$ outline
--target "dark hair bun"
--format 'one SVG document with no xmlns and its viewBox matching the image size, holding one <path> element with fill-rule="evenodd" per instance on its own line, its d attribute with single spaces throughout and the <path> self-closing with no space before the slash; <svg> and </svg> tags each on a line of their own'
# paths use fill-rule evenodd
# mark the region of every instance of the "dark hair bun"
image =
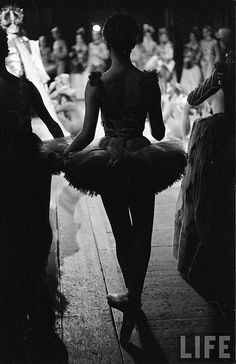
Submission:
<svg viewBox="0 0 236 364">
<path fill-rule="evenodd" d="M 107 44 L 108 49 L 113 48 L 118 54 L 126 53 L 130 52 L 135 45 L 137 41 L 137 37 L 139 33 L 139 28 L 135 20 L 132 16 L 128 14 L 124 14 L 120 13 L 121 14 L 116 14 L 107 19 L 104 25 L 103 30 L 103 36 Z"/>
</svg>

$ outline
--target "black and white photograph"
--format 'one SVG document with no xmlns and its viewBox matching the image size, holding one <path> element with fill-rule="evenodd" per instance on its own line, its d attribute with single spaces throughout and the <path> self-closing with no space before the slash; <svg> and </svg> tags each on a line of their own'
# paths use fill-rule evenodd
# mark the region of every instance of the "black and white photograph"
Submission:
<svg viewBox="0 0 236 364">
<path fill-rule="evenodd" d="M 214 364 L 223 363 L 236 364 L 235 337 L 235 33 L 235 2 L 228 0 L 0 0 L 0 364 Z"/>
</svg>

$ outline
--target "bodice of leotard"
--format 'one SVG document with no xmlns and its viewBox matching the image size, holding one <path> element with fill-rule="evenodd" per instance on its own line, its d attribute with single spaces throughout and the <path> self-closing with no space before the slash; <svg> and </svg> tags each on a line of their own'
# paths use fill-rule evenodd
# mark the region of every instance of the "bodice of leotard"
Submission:
<svg viewBox="0 0 236 364">
<path fill-rule="evenodd" d="M 114 137 L 136 138 L 142 136 L 146 116 L 147 112 L 146 105 L 142 104 L 134 104 L 124 108 L 121 110 L 112 107 L 109 103 L 105 101 L 102 105 L 101 108 L 102 123 L 105 131 L 105 136 Z"/>
<path fill-rule="evenodd" d="M 155 87 L 160 92 L 158 83 L 157 74 L 152 72 L 144 72 L 142 77 L 125 93 L 119 92 L 119 87 L 122 88 L 122 82 L 117 81 L 117 82 L 114 86 L 114 92 L 108 92 L 103 84 L 100 73 L 92 74 L 90 76 L 90 80 L 91 84 L 99 85 L 99 93 L 101 112 L 102 123 L 105 131 L 105 136 L 110 137 L 131 139 L 141 137 L 145 126 L 145 122 L 148 110 L 149 102 Z"/>
</svg>

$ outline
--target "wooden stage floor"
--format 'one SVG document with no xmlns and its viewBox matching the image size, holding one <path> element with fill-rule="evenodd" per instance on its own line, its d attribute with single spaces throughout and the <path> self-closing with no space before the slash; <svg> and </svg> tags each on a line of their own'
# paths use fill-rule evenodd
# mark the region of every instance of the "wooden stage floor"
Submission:
<svg viewBox="0 0 236 364">
<path fill-rule="evenodd" d="M 154 340 L 147 351 L 142 350 L 139 338 L 138 332 L 134 329 L 131 340 L 134 345 L 129 348 L 129 353 L 120 346 L 119 335 L 122 319 L 122 314 L 116 310 L 111 310 L 107 304 L 106 297 L 107 292 L 124 292 L 124 285 L 119 267 L 116 259 L 114 239 L 100 197 L 91 198 L 80 194 L 74 189 L 70 187 L 62 176 L 53 176 L 52 191 L 51 218 L 54 234 L 54 240 L 49 259 L 48 272 L 50 282 L 55 291 L 58 317 L 57 328 L 69 351 L 69 364 L 88 363 L 167 363 L 174 364 L 182 362 L 187 363 L 195 363 L 194 359 L 180 361 L 180 336 L 186 336 L 186 341 L 190 340 L 189 351 L 193 350 L 194 335 L 215 335 L 220 332 L 226 334 L 228 329 L 217 310 L 209 304 L 180 277 L 176 269 L 177 262 L 172 255 L 172 238 L 175 207 L 180 185 L 179 182 L 156 197 L 156 203 L 151 258 L 147 274 L 143 296 L 143 308 Z M 160 356 L 160 350 L 165 354 Z M 201 360 L 196 361 L 200 364 Z"/>
</svg>

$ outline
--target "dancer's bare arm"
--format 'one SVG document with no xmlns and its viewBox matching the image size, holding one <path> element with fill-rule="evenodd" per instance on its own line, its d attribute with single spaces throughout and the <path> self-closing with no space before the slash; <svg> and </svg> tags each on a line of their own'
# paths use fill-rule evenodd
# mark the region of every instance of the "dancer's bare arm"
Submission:
<svg viewBox="0 0 236 364">
<path fill-rule="evenodd" d="M 32 108 L 36 111 L 37 115 L 41 118 L 54 138 L 57 138 L 64 137 L 64 135 L 60 127 L 56 121 L 52 118 L 45 106 L 39 92 L 33 84 L 30 85 L 31 88 L 30 93 L 31 95 L 30 100 Z"/>
<path fill-rule="evenodd" d="M 73 141 L 65 151 L 64 153 L 65 155 L 72 152 L 84 149 L 88 145 L 93 141 L 95 134 L 97 124 L 99 109 L 98 87 L 92 86 L 89 81 L 86 86 L 85 95 L 85 116 L 82 130 L 75 138 Z"/>
<path fill-rule="evenodd" d="M 151 130 L 152 135 L 156 140 L 160 140 L 164 138 L 165 132 L 165 127 L 163 122 L 163 118 L 161 106 L 161 95 L 159 86 L 158 83 L 150 96 L 151 98 L 148 111 Z"/>
</svg>

